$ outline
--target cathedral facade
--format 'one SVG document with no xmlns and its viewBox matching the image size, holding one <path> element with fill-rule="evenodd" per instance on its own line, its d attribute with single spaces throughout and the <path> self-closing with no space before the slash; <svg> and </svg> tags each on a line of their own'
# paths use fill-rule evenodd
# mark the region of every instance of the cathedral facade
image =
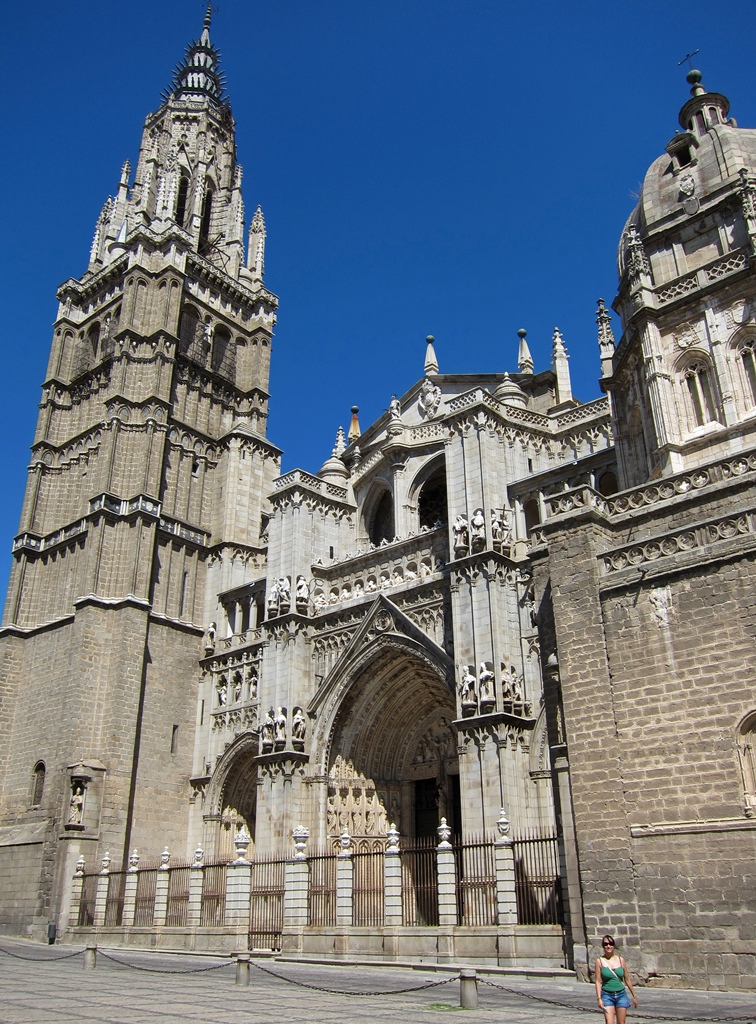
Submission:
<svg viewBox="0 0 756 1024">
<path fill-rule="evenodd" d="M 516 372 L 467 375 L 441 372 L 429 337 L 422 378 L 364 430 L 356 414 L 319 471 L 279 473 L 281 452 L 266 436 L 269 366 L 278 299 L 264 283 L 265 223 L 259 206 L 246 227 L 234 130 L 207 18 L 200 40 L 190 45 L 159 110 L 147 119 L 135 172 L 127 164 L 97 223 L 87 271 L 62 285 L 2 630 L 0 917 L 4 930 L 35 935 L 65 921 L 77 863 L 127 865 L 132 852 L 217 862 L 293 855 L 292 832 L 318 851 L 348 847 L 372 853 L 437 836 L 470 846 L 494 835 L 555 842 L 558 916 L 531 920 L 525 947 L 500 937 L 494 961 L 560 963 L 584 973 L 605 930 L 616 931 L 642 980 L 721 987 L 756 986 L 756 691 L 751 664 L 756 623 L 756 132 L 735 126 L 726 97 L 706 91 L 694 71 L 678 131 L 649 172 L 619 244 L 618 343 L 602 301 L 596 314 L 604 396 L 583 405 L 573 397 L 564 341 L 555 330 L 552 369 L 536 373 L 523 330 Z M 475 958 L 474 928 L 459 919 L 442 939 L 459 958 Z M 402 948 L 429 955 L 422 935 Z"/>
</svg>

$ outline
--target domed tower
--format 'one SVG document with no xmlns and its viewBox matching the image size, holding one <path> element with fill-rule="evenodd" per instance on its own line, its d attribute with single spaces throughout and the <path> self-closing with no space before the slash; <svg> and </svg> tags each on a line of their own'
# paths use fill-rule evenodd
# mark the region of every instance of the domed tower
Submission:
<svg viewBox="0 0 756 1024">
<path fill-rule="evenodd" d="M 756 441 L 756 130 L 739 128 L 729 115 L 729 101 L 723 94 L 705 91 L 699 71 L 690 70 L 691 97 L 679 112 L 680 129 L 646 173 L 640 198 L 623 231 L 618 251 L 619 288 L 614 307 L 622 319 L 623 333 L 617 348 L 602 344 L 603 387 L 610 395 L 622 486 L 627 487 L 687 469 Z"/>
</svg>

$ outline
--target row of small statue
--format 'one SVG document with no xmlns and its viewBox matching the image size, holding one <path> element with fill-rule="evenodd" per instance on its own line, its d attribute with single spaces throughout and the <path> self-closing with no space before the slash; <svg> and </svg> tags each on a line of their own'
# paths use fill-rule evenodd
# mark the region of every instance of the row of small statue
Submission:
<svg viewBox="0 0 756 1024">
<path fill-rule="evenodd" d="M 485 714 L 493 712 L 496 706 L 495 689 L 495 675 L 492 662 L 481 662 L 477 678 L 472 664 L 462 666 L 461 679 L 459 686 L 460 701 L 463 716 L 469 716 L 476 713 Z M 502 701 L 517 704 L 524 704 L 524 695 L 522 685 L 522 676 L 517 673 L 514 666 L 502 663 L 501 690 Z"/>
<path fill-rule="evenodd" d="M 286 748 L 288 723 L 286 707 L 279 707 L 276 714 L 271 706 L 261 726 L 261 753 L 268 753 Z M 295 707 L 291 725 L 291 738 L 292 748 L 296 751 L 304 751 L 307 724 L 301 707 Z"/>
<path fill-rule="evenodd" d="M 222 677 L 217 689 L 219 706 L 226 706 L 231 696 L 231 703 L 237 703 L 242 700 L 243 688 L 243 683 L 238 674 L 232 679 L 231 693 L 224 676 Z M 253 673 L 249 680 L 248 696 L 251 701 L 257 697 L 258 681 L 257 675 Z"/>
<path fill-rule="evenodd" d="M 468 524 L 468 518 L 463 514 L 458 514 L 452 525 L 454 553 L 456 557 L 462 557 L 468 553 L 475 553 L 483 550 L 487 547 L 485 514 L 483 508 L 476 508 Z M 509 520 L 510 510 L 503 510 L 491 509 L 490 515 L 491 523 L 491 536 L 493 549 L 499 551 L 512 544 L 512 530 Z"/>
<path fill-rule="evenodd" d="M 291 606 L 291 577 L 282 577 L 273 580 L 267 598 L 267 619 L 288 613 Z M 296 611 L 302 612 L 307 610 L 309 599 L 309 586 L 304 576 L 299 574 L 296 581 L 295 594 Z"/>
</svg>

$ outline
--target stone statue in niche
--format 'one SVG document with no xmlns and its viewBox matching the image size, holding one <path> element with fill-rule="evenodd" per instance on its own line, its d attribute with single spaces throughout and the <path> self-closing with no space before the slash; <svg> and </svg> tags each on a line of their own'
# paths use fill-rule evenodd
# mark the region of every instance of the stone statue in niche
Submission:
<svg viewBox="0 0 756 1024">
<path fill-rule="evenodd" d="M 473 513 L 470 524 L 472 535 L 472 551 L 476 552 L 484 550 L 486 545 L 485 526 L 485 516 L 482 508 L 477 508 Z"/>
<path fill-rule="evenodd" d="M 478 681 L 480 710 L 481 714 L 489 713 L 494 710 L 495 704 L 495 698 L 494 687 L 495 675 L 493 671 L 493 665 L 489 662 L 481 662 L 479 669 Z"/>
<path fill-rule="evenodd" d="M 461 514 L 455 518 L 452 528 L 453 532 L 453 539 L 454 553 L 457 558 L 462 557 L 468 552 L 469 546 L 469 531 L 468 522 L 465 516 Z"/>
<path fill-rule="evenodd" d="M 315 608 L 317 612 L 323 611 L 321 610 L 326 607 L 327 603 L 325 596 L 322 592 L 316 593 L 314 600 Z"/>
<path fill-rule="evenodd" d="M 518 674 L 514 665 L 502 663 L 502 698 L 513 703 L 522 703 L 524 700 L 521 677 Z"/>
<path fill-rule="evenodd" d="M 463 666 L 462 677 L 459 687 L 460 699 L 463 715 L 469 716 L 475 713 L 477 709 L 477 682 L 473 670 L 473 666 L 467 665 Z"/>
<path fill-rule="evenodd" d="M 276 733 L 276 724 L 274 716 L 274 710 L 271 706 L 267 712 L 262 727 L 262 752 L 267 753 L 272 752 Z"/>
<path fill-rule="evenodd" d="M 227 704 L 228 692 L 225 677 L 222 677 L 221 681 L 218 687 L 218 706 L 224 706 Z"/>
<path fill-rule="evenodd" d="M 295 707 L 292 722 L 292 736 L 293 748 L 296 750 L 303 750 L 306 733 L 306 720 L 303 714 L 301 707 Z"/>
<path fill-rule="evenodd" d="M 203 639 L 203 648 L 206 655 L 208 655 L 214 652 L 216 644 L 216 638 L 217 626 L 215 622 L 211 622 L 206 628 Z"/>
<path fill-rule="evenodd" d="M 249 698 L 254 700 L 257 696 L 258 688 L 258 674 L 256 669 L 252 669 L 250 673 L 249 682 Z"/>
<path fill-rule="evenodd" d="M 289 610 L 291 602 L 291 584 L 290 577 L 280 577 L 277 582 L 278 583 L 279 603 L 279 610 L 281 614 L 285 614 Z"/>
<path fill-rule="evenodd" d="M 427 378 L 423 381 L 418 399 L 418 406 L 422 415 L 429 419 L 433 417 L 438 410 L 441 399 L 441 388 L 434 384 Z"/>
<path fill-rule="evenodd" d="M 287 719 L 284 707 L 279 707 L 274 721 L 275 735 L 275 743 L 276 749 L 281 749 L 285 748 L 287 728 Z"/>
<path fill-rule="evenodd" d="M 69 801 L 68 820 L 68 825 L 81 825 L 83 821 L 83 815 L 85 792 L 85 785 L 83 781 L 75 778 L 72 782 L 72 787 L 71 796 Z"/>
<path fill-rule="evenodd" d="M 279 588 L 277 579 L 272 581 L 270 592 L 267 597 L 267 612 L 268 618 L 274 617 L 278 614 L 279 606 Z"/>
<path fill-rule="evenodd" d="M 400 403 L 396 396 L 393 395 L 390 402 L 389 409 L 389 413 L 391 421 L 401 421 L 401 408 Z"/>
<path fill-rule="evenodd" d="M 235 703 L 241 702 L 242 694 L 242 678 L 240 674 L 236 673 L 234 677 L 234 684 L 233 699 Z"/>
<path fill-rule="evenodd" d="M 309 588 L 306 580 L 303 575 L 298 575 L 296 583 L 296 602 L 297 610 L 306 609 L 309 601 Z"/>
</svg>

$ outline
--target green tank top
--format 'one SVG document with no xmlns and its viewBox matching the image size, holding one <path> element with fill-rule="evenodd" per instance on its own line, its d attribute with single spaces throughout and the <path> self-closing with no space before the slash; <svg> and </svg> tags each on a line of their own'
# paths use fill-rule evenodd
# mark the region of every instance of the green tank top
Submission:
<svg viewBox="0 0 756 1024">
<path fill-rule="evenodd" d="M 624 981 L 624 970 L 622 966 L 612 969 L 609 968 L 602 963 L 601 967 L 602 989 L 607 992 L 620 992 L 625 988 Z"/>
</svg>

